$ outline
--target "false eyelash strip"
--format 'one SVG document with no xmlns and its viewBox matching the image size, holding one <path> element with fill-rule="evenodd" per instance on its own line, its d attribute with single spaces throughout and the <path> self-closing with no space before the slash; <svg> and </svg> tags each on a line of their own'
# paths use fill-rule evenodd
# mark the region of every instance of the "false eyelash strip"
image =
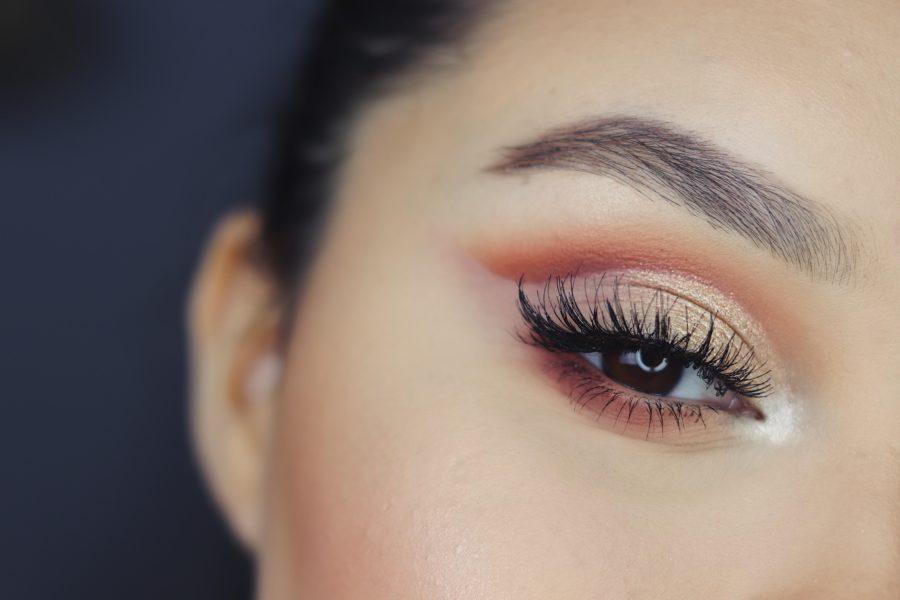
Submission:
<svg viewBox="0 0 900 600">
<path fill-rule="evenodd" d="M 635 300 L 628 284 L 618 275 L 610 283 L 605 274 L 593 280 L 595 287 L 590 291 L 591 280 L 585 279 L 583 291 L 576 286 L 577 273 L 550 277 L 531 299 L 524 288 L 524 277 L 518 280 L 518 308 L 529 330 L 522 338 L 525 342 L 559 353 L 590 353 L 653 348 L 696 369 L 698 375 L 708 384 L 714 384 L 717 394 L 721 395 L 730 390 L 749 398 L 765 397 L 772 392 L 770 372 L 759 365 L 752 350 L 733 332 L 720 343 L 714 343 L 719 329 L 717 316 L 709 312 L 708 319 L 697 319 L 686 331 L 672 325 L 675 312 L 684 300 L 657 289 L 649 302 Z M 684 319 L 688 320 L 686 307 Z"/>
</svg>

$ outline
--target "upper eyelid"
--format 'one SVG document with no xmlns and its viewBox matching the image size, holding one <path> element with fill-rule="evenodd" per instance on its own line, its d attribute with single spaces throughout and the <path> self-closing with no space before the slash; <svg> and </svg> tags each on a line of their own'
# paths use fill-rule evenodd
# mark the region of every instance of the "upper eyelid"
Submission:
<svg viewBox="0 0 900 600">
<path fill-rule="evenodd" d="M 535 335 L 535 327 L 540 328 L 541 319 L 559 325 L 560 329 L 539 334 L 557 335 L 555 339 L 532 340 L 543 344 L 555 344 L 558 350 L 572 352 L 583 351 L 571 344 L 573 339 L 580 342 L 582 338 L 601 333 L 604 328 L 609 328 L 607 335 L 617 335 L 631 326 L 634 340 L 656 339 L 673 346 L 671 332 L 659 330 L 659 323 L 654 323 L 654 331 L 647 331 L 645 319 L 629 321 L 621 306 L 621 281 L 618 277 L 611 281 L 615 307 L 608 323 L 596 323 L 599 297 L 595 296 L 589 316 L 585 317 L 583 309 L 574 297 L 577 272 L 561 276 L 549 276 L 537 300 L 537 311 L 529 302 L 523 288 L 523 279 L 519 280 L 519 307 Z M 706 340 L 693 345 L 690 339 L 684 340 L 682 348 L 685 353 L 705 356 L 720 369 L 731 368 L 733 372 L 722 375 L 734 385 L 742 387 L 741 393 L 753 397 L 763 397 L 771 391 L 770 371 L 765 368 L 765 361 L 758 359 L 752 346 L 731 326 L 716 326 L 716 313 L 680 296 L 661 289 L 636 286 L 648 290 L 656 301 L 669 297 L 672 301 L 670 308 L 681 302 L 700 312 L 699 323 L 707 316 L 712 317 L 708 329 L 701 335 Z M 603 274 L 594 282 L 597 295 L 606 278 Z M 584 283 L 586 301 L 591 304 L 587 279 Z M 682 331 L 700 331 L 695 324 L 683 327 Z M 551 286 L 555 281 L 555 292 L 551 292 Z M 554 305 L 554 297 L 562 304 Z"/>
<path fill-rule="evenodd" d="M 642 304 L 641 330 L 646 331 L 646 320 L 652 313 L 654 302 L 665 308 L 665 317 L 669 317 L 681 307 L 685 310 L 684 322 L 693 322 L 691 329 L 696 332 L 699 326 L 714 322 L 719 334 L 735 338 L 742 346 L 755 353 L 753 346 L 728 319 L 717 310 L 706 306 L 669 289 L 631 282 L 618 275 L 611 279 L 604 274 L 594 279 L 593 292 L 587 292 L 592 280 L 591 276 L 583 276 L 577 270 L 563 275 L 550 275 L 544 284 L 540 298 L 542 304 L 549 298 L 554 298 L 564 293 L 574 297 L 575 293 L 574 282 L 579 279 L 583 280 L 582 290 L 591 310 L 602 307 L 596 306 L 601 298 L 600 291 L 605 285 L 612 290 L 614 308 L 621 314 L 624 305 L 622 304 L 623 290 L 627 291 L 627 303 L 637 311 L 634 290 L 644 291 L 652 297 L 649 302 Z M 554 281 L 557 286 L 557 295 L 551 295 L 550 287 Z M 567 290 L 560 289 L 566 281 L 569 286 Z M 521 290 L 524 281 L 520 278 L 519 285 Z M 647 300 L 645 296 L 638 301 Z M 601 309 L 599 315 L 605 314 Z M 636 324 L 633 320 L 628 324 Z"/>
</svg>

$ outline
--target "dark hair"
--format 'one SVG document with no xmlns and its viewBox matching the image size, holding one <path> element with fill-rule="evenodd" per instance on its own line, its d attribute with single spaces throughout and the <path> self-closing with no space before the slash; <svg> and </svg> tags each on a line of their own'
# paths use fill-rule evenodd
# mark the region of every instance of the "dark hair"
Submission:
<svg viewBox="0 0 900 600">
<path fill-rule="evenodd" d="M 477 3 L 484 5 L 486 0 L 333 0 L 326 3 L 288 103 L 263 209 L 262 251 L 265 262 L 285 289 L 292 289 L 311 258 L 327 212 L 334 179 L 345 154 L 345 140 L 352 121 L 366 102 L 393 90 L 401 77 L 424 64 L 440 49 L 448 48 L 459 41 L 475 17 Z"/>
</svg>

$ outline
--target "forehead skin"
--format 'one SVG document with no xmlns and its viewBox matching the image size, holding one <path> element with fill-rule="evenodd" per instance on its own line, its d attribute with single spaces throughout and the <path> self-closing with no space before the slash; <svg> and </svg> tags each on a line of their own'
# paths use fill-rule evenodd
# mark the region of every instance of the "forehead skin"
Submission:
<svg viewBox="0 0 900 600">
<path fill-rule="evenodd" d="M 620 2 L 564 0 L 559 2 L 503 2 L 454 67 L 440 71 L 416 93 L 385 106 L 395 121 L 372 119 L 377 145 L 392 147 L 392 158 L 413 158 L 410 168 L 429 159 L 460 168 L 462 178 L 495 159 L 496 144 L 513 144 L 552 126 L 604 114 L 646 114 L 669 119 L 702 134 L 741 157 L 761 166 L 810 197 L 835 206 L 886 245 L 879 254 L 896 255 L 900 205 L 900 177 L 898 173 L 900 94 L 900 4 L 889 2 Z M 425 131 L 432 136 L 431 151 L 453 153 L 447 156 L 423 155 Z"/>
<path fill-rule="evenodd" d="M 273 547 L 287 547 L 285 565 L 263 560 L 263 586 L 278 587 L 297 570 L 298 587 L 319 581 L 324 597 L 449 598 L 896 597 L 898 541 L 900 382 L 897 314 L 900 261 L 900 4 L 892 2 L 757 2 L 522 0 L 501 2 L 450 64 L 369 108 L 355 131 L 330 230 L 299 313 L 278 425 L 273 482 Z M 511 304 L 506 287 L 495 302 L 488 287 L 460 292 L 434 241 L 493 238 L 521 229 L 526 237 L 560 215 L 567 224 L 651 216 L 650 209 L 592 202 L 603 185 L 567 174 L 510 182 L 484 173 L 502 147 L 528 140 L 552 127 L 606 114 L 644 114 L 693 130 L 851 222 L 866 242 L 861 281 L 849 287 L 815 283 L 751 249 L 748 269 L 775 291 L 786 290 L 778 332 L 787 346 L 811 348 L 810 359 L 798 350 L 791 359 L 822 393 L 810 403 L 812 429 L 794 449 L 730 460 L 714 454 L 676 460 L 649 449 L 610 455 L 592 452 L 611 438 L 557 431 L 517 406 L 507 410 L 504 400 L 531 393 L 510 364 L 507 332 L 472 325 L 471 313 L 501 318 Z M 702 244 L 707 232 L 685 219 L 685 244 Z M 553 232 L 564 245 L 571 232 L 565 227 Z M 646 494 L 629 495 L 623 482 Z M 549 199 L 537 203 L 534 188 Z"/>
</svg>

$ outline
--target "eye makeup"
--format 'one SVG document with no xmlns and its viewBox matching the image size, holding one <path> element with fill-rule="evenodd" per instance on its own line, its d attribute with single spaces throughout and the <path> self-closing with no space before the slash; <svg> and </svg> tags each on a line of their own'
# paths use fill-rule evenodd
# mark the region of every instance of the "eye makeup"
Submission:
<svg viewBox="0 0 900 600">
<path fill-rule="evenodd" d="M 548 276 L 542 283 L 523 277 L 518 280 L 517 303 L 522 322 L 519 338 L 540 352 L 542 369 L 569 398 L 579 412 L 591 415 L 597 423 L 624 435 L 655 441 L 721 439 L 740 429 L 777 438 L 785 423 L 785 408 L 771 398 L 777 391 L 777 378 L 770 367 L 771 351 L 758 349 L 753 340 L 765 339 L 757 325 L 733 302 L 702 283 L 683 276 L 640 270 L 582 274 L 578 271 Z"/>
</svg>

